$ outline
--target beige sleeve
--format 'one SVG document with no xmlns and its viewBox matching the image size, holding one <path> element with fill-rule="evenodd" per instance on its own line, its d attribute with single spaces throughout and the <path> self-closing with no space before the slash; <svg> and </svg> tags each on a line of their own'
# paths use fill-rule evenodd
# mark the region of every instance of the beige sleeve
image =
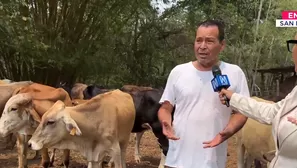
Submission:
<svg viewBox="0 0 297 168">
<path fill-rule="evenodd" d="M 239 112 L 248 117 L 256 120 L 262 123 L 269 124 L 271 124 L 274 118 L 284 104 L 288 98 L 288 96 L 284 99 L 276 103 L 272 104 L 264 102 L 260 102 L 249 97 L 234 93 L 231 98 L 230 101 L 230 107 L 234 110 Z"/>
</svg>

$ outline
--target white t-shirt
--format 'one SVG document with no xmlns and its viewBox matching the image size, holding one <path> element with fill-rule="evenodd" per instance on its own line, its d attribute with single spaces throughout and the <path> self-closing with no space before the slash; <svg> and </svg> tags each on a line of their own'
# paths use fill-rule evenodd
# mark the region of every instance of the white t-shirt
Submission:
<svg viewBox="0 0 297 168">
<path fill-rule="evenodd" d="M 215 136 L 227 126 L 231 115 L 232 110 L 221 103 L 217 92 L 214 92 L 211 83 L 213 76 L 212 71 L 198 71 L 191 62 L 182 64 L 178 65 L 170 72 L 163 95 L 162 96 L 160 102 L 169 101 L 172 105 L 176 104 L 176 107 L 174 115 L 173 126 L 176 136 L 181 138 L 178 140 L 169 140 L 169 150 L 166 158 L 165 165 L 170 167 L 185 168 L 225 168 L 227 157 L 227 143 L 226 141 L 213 148 L 203 148 L 203 142 L 212 140 Z M 222 74 L 227 75 L 230 82 L 229 90 L 239 93 L 243 95 L 250 96 L 245 75 L 239 66 L 221 61 L 220 67 Z"/>
</svg>

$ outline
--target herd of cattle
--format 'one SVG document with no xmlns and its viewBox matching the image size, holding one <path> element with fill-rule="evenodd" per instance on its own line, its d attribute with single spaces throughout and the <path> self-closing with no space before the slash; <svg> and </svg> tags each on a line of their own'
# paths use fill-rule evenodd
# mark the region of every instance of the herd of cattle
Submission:
<svg viewBox="0 0 297 168">
<path fill-rule="evenodd" d="M 113 164 L 115 168 L 126 168 L 126 151 L 129 141 L 131 133 L 135 133 L 136 140 L 134 157 L 137 163 L 141 162 L 141 156 L 139 150 L 139 146 L 141 138 L 144 132 L 148 130 L 152 131 L 157 139 L 161 150 L 161 160 L 158 168 L 163 168 L 168 148 L 168 141 L 162 132 L 162 127 L 158 119 L 157 114 L 160 107 L 159 101 L 163 93 L 163 89 L 159 89 L 132 85 L 125 85 L 119 89 L 107 89 L 92 85 L 77 83 L 70 88 L 60 86 L 56 88 L 30 81 L 23 81 L 15 82 L 8 80 L 0 80 L 0 87 L 1 95 L 0 100 L 0 134 L 7 148 L 13 148 L 17 140 L 19 168 L 24 168 L 28 166 L 27 159 L 27 153 L 28 149 L 36 150 L 36 159 L 41 153 L 41 166 L 46 167 L 52 166 L 55 156 L 55 150 L 59 149 L 63 150 L 63 166 L 68 168 L 70 157 L 70 150 L 74 150 L 78 151 L 85 157 L 88 162 L 88 168 L 101 167 L 107 160 L 109 167 Z M 250 168 L 252 164 L 253 160 L 257 160 L 256 168 L 262 165 L 258 163 L 269 163 L 274 156 L 274 145 L 271 133 L 271 126 L 262 124 L 249 118 L 244 127 L 236 134 L 237 140 L 237 158 L 238 168 Z M 54 149 L 50 157 L 48 153 L 48 148 Z M 253 98 L 259 101 L 266 101 L 266 100 L 255 97 Z M 108 161 L 105 156 L 109 156 L 112 158 Z"/>
</svg>

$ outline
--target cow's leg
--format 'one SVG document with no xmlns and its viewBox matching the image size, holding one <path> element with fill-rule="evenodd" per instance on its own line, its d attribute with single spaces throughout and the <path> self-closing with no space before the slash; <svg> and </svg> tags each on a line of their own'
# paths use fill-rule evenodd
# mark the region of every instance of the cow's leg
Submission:
<svg viewBox="0 0 297 168">
<path fill-rule="evenodd" d="M 165 161 L 166 157 L 164 154 L 162 150 L 161 151 L 161 157 L 160 162 L 158 168 L 164 168 Z"/>
<path fill-rule="evenodd" d="M 113 164 L 113 160 L 111 156 L 110 160 L 108 160 L 109 156 L 109 153 L 107 156 L 106 154 L 103 158 L 103 160 L 101 164 L 104 165 L 103 168 L 104 166 L 113 167 L 111 165 Z"/>
<path fill-rule="evenodd" d="M 104 163 L 104 159 L 106 158 L 106 153 L 103 152 L 105 148 L 103 146 L 99 146 L 96 151 L 100 152 L 97 154 L 98 158 L 98 162 L 97 160 L 96 165 L 98 165 L 98 168 L 104 168 L 105 166 L 103 165 L 106 165 L 102 163 Z M 92 164 L 95 164 L 93 161 Z M 109 165 L 108 167 L 110 167 Z"/>
<path fill-rule="evenodd" d="M 109 161 L 106 161 L 105 158 L 108 158 L 106 157 L 105 156 L 103 162 L 100 162 L 100 164 L 106 165 L 109 167 L 113 167 L 114 163 L 114 159 L 113 155 L 112 155 Z M 137 135 L 136 137 L 137 134 L 133 134 L 135 135 L 136 142 L 137 142 L 138 139 L 139 142 L 141 138 L 141 137 L 143 134 L 144 132 L 144 131 L 138 134 L 141 134 L 142 134 L 140 137 L 140 138 L 137 138 Z M 139 143 L 138 144 L 138 148 L 137 149 L 137 145 L 136 145 L 135 146 L 135 154 L 136 156 L 136 152 L 137 150 L 139 154 Z M 125 147 L 120 144 L 120 148 L 122 149 L 123 148 L 127 148 L 127 146 Z M 129 141 L 130 135 L 126 143 L 127 143 L 128 145 Z M 124 157 L 126 158 L 125 154 Z M 107 165 L 107 162 L 109 163 Z M 134 144 L 137 144 L 137 143 L 136 143 Z M 123 164 L 123 161 L 122 162 Z"/>
<path fill-rule="evenodd" d="M 113 159 L 115 167 L 116 168 L 122 168 L 121 152 L 120 144 L 119 143 L 115 143 L 112 148 L 113 149 L 112 151 L 112 155 L 111 155 Z"/>
<path fill-rule="evenodd" d="M 121 149 L 121 156 L 122 168 L 126 168 L 126 147 L 125 149 Z"/>
<path fill-rule="evenodd" d="M 27 168 L 27 147 L 28 137 L 26 135 L 20 134 L 17 133 L 17 138 L 18 154 L 19 163 L 18 167 L 21 168 Z"/>
<path fill-rule="evenodd" d="M 135 133 L 135 141 L 136 139 L 135 146 L 135 151 L 134 158 L 136 163 L 140 163 L 141 159 L 140 151 L 139 148 L 141 139 L 145 131 L 141 131 L 143 132 Z"/>
<path fill-rule="evenodd" d="M 106 155 L 105 156 L 102 152 L 100 155 L 99 153 L 98 162 L 98 168 L 102 168 L 106 167 L 102 165 L 104 165 L 103 162 L 104 158 L 107 158 L 105 157 Z M 108 165 L 108 167 L 112 168 L 111 167 L 111 166 Z M 110 165 L 110 162 L 109 163 Z"/>
<path fill-rule="evenodd" d="M 270 162 L 267 162 L 266 167 L 269 168 L 270 166 Z"/>
<path fill-rule="evenodd" d="M 88 161 L 88 165 L 87 168 L 92 168 L 92 162 L 90 161 Z"/>
<path fill-rule="evenodd" d="M 48 148 L 43 148 L 41 149 L 42 155 L 41 153 L 42 157 L 41 162 L 41 166 L 45 167 L 43 168 L 48 168 L 50 165 L 50 158 L 48 152 Z"/>
<path fill-rule="evenodd" d="M 104 168 L 102 166 L 102 162 L 100 162 L 96 161 L 98 162 L 93 162 L 92 167 L 93 168 Z"/>
<path fill-rule="evenodd" d="M 63 164 L 64 168 L 68 168 L 69 166 L 70 154 L 70 150 L 68 149 L 64 149 L 63 152 Z"/>
<path fill-rule="evenodd" d="M 64 168 L 68 168 L 69 166 L 70 160 L 69 162 L 70 158 L 70 150 L 68 149 L 64 149 L 63 152 L 63 162 L 59 164 L 59 166 L 63 166 Z M 50 157 L 50 167 L 54 166 L 53 165 L 54 159 L 55 157 L 56 149 L 53 149 L 52 155 Z"/>
<path fill-rule="evenodd" d="M 111 167 L 111 166 L 113 163 L 112 157 L 109 161 L 108 158 L 108 156 L 104 156 L 102 163 L 103 165 L 107 165 L 107 166 Z"/>
<path fill-rule="evenodd" d="M 48 166 L 53 167 L 53 165 L 55 157 L 56 149 L 54 148 L 50 157 L 50 165 Z"/>
<path fill-rule="evenodd" d="M 120 155 L 122 164 L 122 168 L 126 168 L 126 153 L 129 142 L 129 138 L 126 138 L 126 141 L 120 143 Z"/>
<path fill-rule="evenodd" d="M 249 154 L 247 154 L 247 156 L 245 164 L 245 168 L 251 168 L 254 158 Z"/>
<path fill-rule="evenodd" d="M 100 166 L 99 162 L 93 161 L 88 161 L 88 165 L 87 168 L 98 168 L 103 168 L 101 167 Z"/>
<path fill-rule="evenodd" d="M 108 167 L 112 167 L 114 163 L 113 157 L 111 157 L 110 160 L 107 165 Z M 106 157 L 105 156 L 105 158 L 106 158 Z M 104 161 L 103 162 L 104 164 Z"/>
<path fill-rule="evenodd" d="M 99 162 L 98 164 L 98 168 L 104 168 L 103 163 L 104 162 Z M 110 166 L 110 168 L 111 168 L 111 167 Z"/>
<path fill-rule="evenodd" d="M 236 167 L 241 168 L 245 168 L 244 165 L 244 159 L 245 149 L 244 145 L 240 142 L 236 141 L 238 142 L 237 147 L 237 164 L 238 166 Z"/>
<path fill-rule="evenodd" d="M 261 162 L 259 160 L 255 159 L 254 160 L 254 167 L 257 168 L 262 168 Z"/>
</svg>

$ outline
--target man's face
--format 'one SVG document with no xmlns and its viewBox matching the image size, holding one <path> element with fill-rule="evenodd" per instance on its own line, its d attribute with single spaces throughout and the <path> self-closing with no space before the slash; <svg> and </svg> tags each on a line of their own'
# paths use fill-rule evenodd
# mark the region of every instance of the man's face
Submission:
<svg viewBox="0 0 297 168">
<path fill-rule="evenodd" d="M 218 38 L 219 36 L 219 31 L 217 26 L 201 26 L 197 29 L 196 33 L 196 37 L 194 47 L 196 59 L 197 59 L 199 64 L 204 67 L 209 68 L 207 67 L 212 67 L 217 62 L 219 53 L 223 50 L 225 46 L 225 42 L 224 40 L 220 42 Z"/>
</svg>

